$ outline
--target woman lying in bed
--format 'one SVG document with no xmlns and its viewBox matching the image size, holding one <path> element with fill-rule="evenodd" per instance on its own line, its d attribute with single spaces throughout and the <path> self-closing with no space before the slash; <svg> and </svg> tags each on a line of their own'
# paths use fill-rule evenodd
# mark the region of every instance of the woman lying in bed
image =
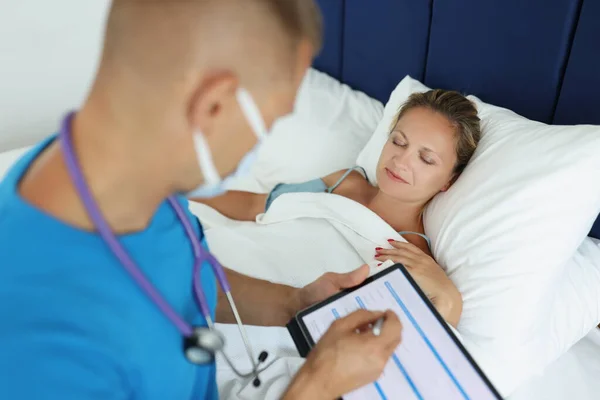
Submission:
<svg viewBox="0 0 600 400">
<path fill-rule="evenodd" d="M 391 126 L 389 138 L 382 151 L 376 170 L 378 186 L 372 186 L 368 181 L 363 170 L 358 167 L 336 172 L 322 178 L 299 184 L 279 184 L 268 194 L 231 191 L 212 199 L 194 199 L 212 207 L 229 218 L 240 220 L 254 220 L 258 214 L 263 213 L 282 193 L 297 192 L 327 192 L 346 197 L 360 203 L 377 214 L 393 228 L 406 238 L 409 243 L 390 241 L 393 249 L 374 248 L 374 257 L 380 261 L 392 260 L 404 264 L 447 322 L 456 326 L 462 311 L 462 298 L 457 289 L 432 257 L 428 237 L 424 234 L 423 209 L 436 194 L 447 190 L 462 172 L 474 152 L 480 138 L 480 121 L 474 104 L 457 92 L 438 90 L 412 94 L 399 111 Z"/>
</svg>

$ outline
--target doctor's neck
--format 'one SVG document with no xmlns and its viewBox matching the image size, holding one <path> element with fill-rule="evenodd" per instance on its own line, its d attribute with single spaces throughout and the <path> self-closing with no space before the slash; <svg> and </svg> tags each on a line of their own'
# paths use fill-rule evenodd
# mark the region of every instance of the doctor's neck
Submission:
<svg viewBox="0 0 600 400">
<path fill-rule="evenodd" d="M 140 143 L 138 135 L 125 134 L 125 130 L 133 129 L 140 130 L 98 111 L 90 107 L 84 107 L 74 118 L 71 129 L 73 148 L 87 184 L 108 223 L 117 234 L 136 232 L 145 228 L 159 205 L 171 192 L 172 179 L 168 175 L 176 173 L 174 163 L 165 161 L 176 158 L 166 149 L 159 149 L 160 145 L 150 140 Z M 33 162 L 20 185 L 20 193 L 29 202 L 70 225 L 86 230 L 93 230 L 93 226 L 74 187 L 65 163 L 60 141 L 56 140 Z"/>
</svg>

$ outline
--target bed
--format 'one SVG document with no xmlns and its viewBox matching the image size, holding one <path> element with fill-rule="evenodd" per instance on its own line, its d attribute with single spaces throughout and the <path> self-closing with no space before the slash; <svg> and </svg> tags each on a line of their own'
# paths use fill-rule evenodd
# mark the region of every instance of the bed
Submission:
<svg viewBox="0 0 600 400">
<path fill-rule="evenodd" d="M 356 0 L 319 0 L 325 26 L 324 47 L 314 63 L 315 68 L 385 104 L 398 83 L 408 74 L 428 86 L 455 90 L 474 95 L 486 102 L 510 109 L 529 119 L 555 125 L 600 124 L 600 98 L 596 95 L 600 87 L 600 55 L 598 50 L 600 3 L 588 0 L 479 1 L 475 0 L 379 0 L 366 3 Z M 597 398 L 600 386 L 595 378 L 600 370 L 600 331 L 593 330 L 539 376 L 531 379 L 510 395 L 511 400 L 539 399 L 554 400 L 569 398 L 586 399 Z M 272 329 L 268 331 L 252 327 L 251 336 L 278 357 L 276 364 L 266 375 L 267 384 L 262 392 L 251 391 L 243 382 L 236 381 L 226 368 L 219 368 L 219 383 L 222 395 L 227 398 L 275 398 L 301 363 L 285 330 Z M 593 238 L 600 238 L 600 217 L 593 226 L 589 234 Z M 216 224 L 225 223 L 204 209 L 196 213 L 208 219 L 215 217 Z M 239 361 L 245 363 L 240 346 Z M 231 327 L 221 326 L 228 333 Z M 218 244 L 214 250 L 219 254 Z"/>
</svg>

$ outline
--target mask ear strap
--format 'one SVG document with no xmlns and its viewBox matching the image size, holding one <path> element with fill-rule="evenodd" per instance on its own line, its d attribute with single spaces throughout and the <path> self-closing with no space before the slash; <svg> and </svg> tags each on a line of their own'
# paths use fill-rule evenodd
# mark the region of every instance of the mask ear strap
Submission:
<svg viewBox="0 0 600 400">
<path fill-rule="evenodd" d="M 236 92 L 236 97 L 243 113 L 259 141 L 259 142 L 266 138 L 267 132 L 261 113 L 258 107 L 249 92 L 243 88 L 238 88 Z"/>
<path fill-rule="evenodd" d="M 197 131 L 194 135 L 193 134 L 195 147 L 198 154 L 198 159 L 203 176 L 205 185 L 209 185 L 211 186 L 219 184 L 221 182 L 221 178 L 214 164 L 210 150 L 202 132 Z"/>
</svg>

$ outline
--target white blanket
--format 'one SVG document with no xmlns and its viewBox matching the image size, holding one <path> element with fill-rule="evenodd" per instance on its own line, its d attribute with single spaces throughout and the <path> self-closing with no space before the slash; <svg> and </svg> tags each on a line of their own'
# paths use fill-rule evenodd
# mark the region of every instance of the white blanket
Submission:
<svg viewBox="0 0 600 400">
<path fill-rule="evenodd" d="M 224 265 L 250 276 L 299 287 L 304 286 L 326 272 L 348 272 L 367 262 L 372 268 L 372 272 L 376 272 L 375 247 L 391 248 L 387 239 L 406 241 L 377 215 L 358 203 L 340 196 L 322 193 L 293 193 L 283 195 L 271 205 L 268 213 L 259 215 L 256 223 L 240 223 L 228 222 L 216 213 L 201 213 L 203 224 L 216 227 L 206 230 L 206 236 L 211 250 Z M 195 206 L 192 211 L 198 213 L 201 206 Z"/>
</svg>

